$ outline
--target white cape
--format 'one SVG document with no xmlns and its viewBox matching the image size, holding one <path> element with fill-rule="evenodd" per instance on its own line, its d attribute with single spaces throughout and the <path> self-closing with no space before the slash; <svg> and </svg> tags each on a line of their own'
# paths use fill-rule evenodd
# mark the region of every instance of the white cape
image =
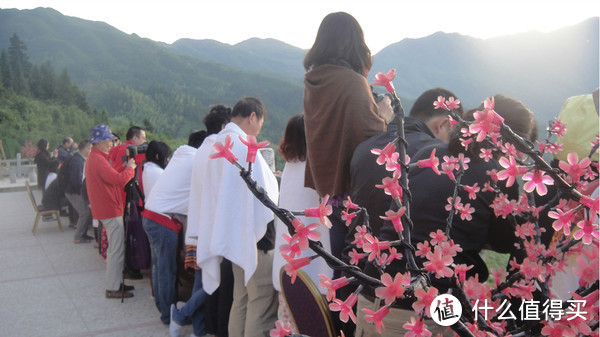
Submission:
<svg viewBox="0 0 600 337">
<path fill-rule="evenodd" d="M 223 158 L 205 160 L 205 165 L 200 165 L 197 180 L 195 171 L 192 176 L 192 189 L 194 196 L 190 195 L 190 203 L 188 213 L 188 227 L 195 226 L 197 235 L 197 248 L 196 255 L 197 265 L 202 269 L 203 287 L 208 294 L 212 294 L 220 285 L 220 266 L 221 256 L 226 258 L 243 269 L 246 284 L 257 268 L 257 252 L 256 243 L 266 234 L 266 226 L 273 218 L 273 213 L 260 202 L 250 191 L 240 176 L 239 169 Z M 259 151 L 252 167 L 252 176 L 274 202 L 278 203 L 278 183 Z M 247 138 L 245 132 L 234 123 L 229 123 L 216 137 L 215 142 L 225 143 L 226 136 L 230 135 L 234 145 L 232 151 L 238 158 L 238 162 L 247 167 L 246 159 L 247 148 L 237 137 Z M 197 156 L 202 154 L 199 148 Z"/>
</svg>

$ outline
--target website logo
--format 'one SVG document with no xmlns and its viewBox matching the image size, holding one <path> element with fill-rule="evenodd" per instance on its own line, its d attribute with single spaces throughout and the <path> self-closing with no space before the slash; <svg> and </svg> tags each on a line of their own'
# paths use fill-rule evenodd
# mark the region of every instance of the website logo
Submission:
<svg viewBox="0 0 600 337">
<path fill-rule="evenodd" d="M 449 294 L 443 294 L 436 297 L 431 304 L 429 308 L 431 317 L 438 325 L 443 326 L 450 326 L 456 323 L 460 318 L 462 314 L 462 306 L 457 298 Z"/>
</svg>

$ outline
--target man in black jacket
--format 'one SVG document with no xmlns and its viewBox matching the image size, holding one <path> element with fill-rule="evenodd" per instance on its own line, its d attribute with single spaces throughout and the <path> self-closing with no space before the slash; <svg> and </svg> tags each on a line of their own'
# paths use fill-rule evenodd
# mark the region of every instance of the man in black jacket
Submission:
<svg viewBox="0 0 600 337">
<path fill-rule="evenodd" d="M 86 234 L 89 227 L 91 214 L 89 206 L 84 200 L 81 193 L 85 161 L 91 150 L 91 143 L 85 139 L 79 143 L 78 151 L 64 163 L 65 167 L 64 172 L 64 176 L 58 178 L 63 180 L 64 190 L 66 197 L 77 212 L 79 216 L 77 222 L 74 238 L 74 243 L 87 243 L 94 239 Z"/>
<path fill-rule="evenodd" d="M 377 156 L 370 151 L 374 149 L 382 149 L 396 138 L 397 125 L 393 120 L 388 126 L 386 131 L 370 138 L 360 144 L 355 150 L 350 164 L 351 178 L 351 198 L 354 203 L 366 208 L 369 215 L 369 220 L 373 233 L 377 236 L 383 221 L 379 216 L 384 216 L 390 205 L 392 198 L 380 189 L 375 188 L 375 184 L 381 184 L 383 178 L 392 176 L 391 172 L 386 170 L 385 165 L 380 165 L 376 163 Z M 439 95 L 447 98 L 456 96 L 451 91 L 441 88 L 434 88 L 426 91 L 418 97 L 404 122 L 405 137 L 408 144 L 407 154 L 410 158 L 420 149 L 427 146 L 447 142 L 450 129 L 450 123 L 447 111 L 443 109 L 435 109 L 433 104 Z M 347 245 L 353 240 L 354 231 L 351 227 L 349 231 L 350 239 Z M 458 111 L 462 115 L 462 106 Z M 356 222 L 362 222 L 358 217 Z"/>
</svg>

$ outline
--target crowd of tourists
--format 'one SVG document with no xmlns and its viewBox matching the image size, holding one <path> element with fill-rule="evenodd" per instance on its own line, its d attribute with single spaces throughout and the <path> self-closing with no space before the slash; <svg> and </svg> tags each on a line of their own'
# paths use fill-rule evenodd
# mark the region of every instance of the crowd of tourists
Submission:
<svg viewBox="0 0 600 337">
<path fill-rule="evenodd" d="M 205 130 L 190 133 L 188 143 L 173 150 L 164 142 L 153 140 L 147 144 L 145 129 L 131 126 L 122 145 L 107 125 L 92 126 L 89 139 L 76 144 L 68 136 L 54 153 L 49 153 L 47 140 L 38 142 L 38 183 L 51 207 L 70 206 L 78 218 L 72 220 L 75 243 L 95 242 L 107 264 L 105 298 L 134 297 L 134 286 L 123 284 L 123 278 L 140 278 L 140 270 L 151 269 L 152 292 L 161 322 L 169 326 L 170 336 L 178 336 L 183 325 L 192 323 L 195 336 L 268 336 L 277 319 L 291 321 L 285 300 L 280 293 L 280 271 L 287 262 L 278 249 L 288 243 L 283 235 L 289 230 L 257 199 L 240 176 L 238 168 L 225 158 L 211 158 L 219 146 L 226 146 L 243 165 L 267 117 L 267 109 L 258 97 L 243 97 L 233 106 L 213 105 L 204 118 Z M 349 199 L 368 210 L 370 231 L 381 240 L 398 240 L 394 222 L 382 220 L 388 210 L 399 211 L 391 196 L 375 186 L 392 175 L 371 150 L 382 149 L 396 138 L 399 125 L 403 126 L 410 162 L 461 155 L 471 160 L 462 178 L 461 185 L 481 187 L 474 199 L 465 191 L 458 192 L 462 200 L 471 200 L 469 216 L 455 214 L 450 236 L 462 249 L 455 258 L 455 263 L 468 265 L 467 277 L 477 275 L 481 282 L 488 278 L 489 270 L 480 254 L 483 249 L 514 255 L 516 239 L 512 222 L 495 215 L 491 206 L 495 193 L 482 189 L 491 179 L 487 172 L 501 167 L 496 156 L 483 160 L 480 154 L 487 144 L 477 143 L 465 148 L 459 131 L 446 111 L 433 105 L 441 97 L 458 101 L 459 97 L 446 88 L 432 88 L 419 95 L 402 124 L 398 124 L 390 95 L 375 94 L 367 79 L 373 61 L 359 24 L 349 13 L 330 13 L 321 23 L 314 44 L 304 59 L 305 74 L 304 112 L 290 118 L 277 149 L 286 162 L 282 172 L 275 171 L 258 150 L 252 158 L 252 177 L 281 208 L 296 211 L 318 207 L 324 199 L 333 211 L 328 217 L 332 227 L 317 227 L 323 248 L 346 262 L 355 258 L 356 227 L 362 224 L 361 216 L 348 222 L 343 202 Z M 411 238 L 413 247 L 430 239 L 430 234 L 446 227 L 448 200 L 454 194 L 454 182 L 427 167 L 410 170 L 409 183 L 412 199 L 409 210 L 414 226 Z M 499 94 L 493 96 L 494 110 L 515 133 L 534 144 L 539 134 L 533 112 L 517 99 Z M 365 285 L 354 309 L 358 318 L 356 324 L 333 313 L 336 332 L 342 330 L 346 336 L 378 336 L 375 325 L 364 322 L 364 309 L 375 311 L 380 307 L 374 289 Z M 408 331 L 402 327 L 414 313 L 410 299 L 394 301 L 386 318 L 384 336 L 402 335 Z M 320 275 L 333 279 L 344 275 L 341 270 L 333 270 L 320 258 L 303 268 L 325 296 L 328 290 L 319 283 Z M 594 111 L 591 115 L 598 125 L 598 91 L 578 98 Z M 519 185 L 498 181 L 499 189 L 511 199 L 518 199 Z M 485 108 L 481 106 L 455 109 L 464 120 L 475 120 L 474 113 Z M 402 259 L 392 261 L 385 271 L 392 274 L 408 272 Z M 182 299 L 180 288 L 182 273 L 193 279 L 190 293 Z M 433 284 L 441 294 L 449 288 L 449 278 L 435 278 Z M 367 275 L 379 276 L 378 269 L 363 260 L 358 264 Z M 430 332 L 452 336 L 453 332 L 431 323 Z M 339 288 L 341 299 L 356 289 Z M 552 239 L 552 227 L 548 225 L 547 243 Z M 303 224 L 312 221 L 300 215 Z M 416 259 L 421 267 L 425 260 Z"/>
</svg>

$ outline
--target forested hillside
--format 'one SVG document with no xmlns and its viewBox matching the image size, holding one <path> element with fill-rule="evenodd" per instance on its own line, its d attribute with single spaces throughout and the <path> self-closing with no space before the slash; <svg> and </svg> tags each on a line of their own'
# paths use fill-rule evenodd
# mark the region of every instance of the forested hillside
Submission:
<svg viewBox="0 0 600 337">
<path fill-rule="evenodd" d="M 108 122 L 107 114 L 90 108 L 83 92 L 77 85 L 73 83 L 66 69 L 57 74 L 49 61 L 38 65 L 30 61 L 27 52 L 27 46 L 20 39 L 17 34 L 12 35 L 8 49 L 2 49 L 0 56 L 0 138 L 7 156 L 12 158 L 28 140 L 35 144 L 39 138 L 45 138 L 49 140 L 52 146 L 57 146 L 65 135 L 71 135 L 75 138 L 80 140 L 88 137 L 90 126 L 96 123 Z"/>
<path fill-rule="evenodd" d="M 26 44 L 32 60 L 41 63 L 49 61 L 59 69 L 67 67 L 73 79 L 86 92 L 89 105 L 99 110 L 106 110 L 112 122 L 119 124 L 130 123 L 150 125 L 159 133 L 174 137 L 186 137 L 191 130 L 203 128 L 202 119 L 212 103 L 232 105 L 243 96 L 256 96 L 263 100 L 268 110 L 268 117 L 260 137 L 275 143 L 279 141 L 288 118 L 302 109 L 302 82 L 283 79 L 244 71 L 219 64 L 204 61 L 172 51 L 158 43 L 135 35 L 128 35 L 104 23 L 88 21 L 63 15 L 53 9 L 39 8 L 34 10 L 0 9 L 0 42 L 9 33 L 17 33 Z"/>
</svg>

